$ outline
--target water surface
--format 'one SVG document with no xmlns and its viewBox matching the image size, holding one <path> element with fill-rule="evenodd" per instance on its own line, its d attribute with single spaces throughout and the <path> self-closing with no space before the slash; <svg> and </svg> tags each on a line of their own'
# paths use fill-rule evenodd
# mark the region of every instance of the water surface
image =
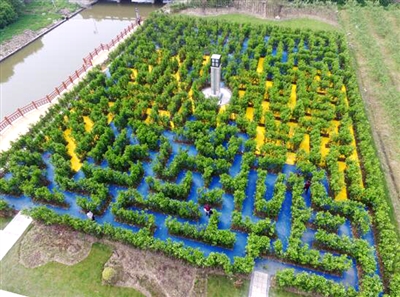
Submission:
<svg viewBox="0 0 400 297">
<path fill-rule="evenodd" d="M 84 58 L 92 51 L 102 43 L 107 44 L 114 38 L 136 18 L 135 8 L 139 8 L 139 13 L 145 17 L 161 6 L 148 4 L 114 3 L 99 3 L 85 10 L 18 52 L 0 63 L 0 119 L 12 113 L 18 108 L 26 105 L 33 101 L 41 98 L 50 93 L 74 72 L 82 66 Z"/>
</svg>

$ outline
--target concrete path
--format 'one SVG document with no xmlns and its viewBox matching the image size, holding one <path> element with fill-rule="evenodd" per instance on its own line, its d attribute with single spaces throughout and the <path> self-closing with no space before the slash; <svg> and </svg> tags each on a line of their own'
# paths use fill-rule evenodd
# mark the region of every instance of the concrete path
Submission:
<svg viewBox="0 0 400 297">
<path fill-rule="evenodd" d="M 25 297 L 27 296 L 17 294 L 15 293 L 10 292 L 6 291 L 0 290 L 0 297 Z"/>
<path fill-rule="evenodd" d="M 31 223 L 32 219 L 30 217 L 23 215 L 20 211 L 8 225 L 7 225 L 5 229 L 0 231 L 0 262 L 8 252 L 18 240 L 22 235 Z M 0 296 L 4 296 L 1 293 Z"/>
<path fill-rule="evenodd" d="M 250 288 L 248 297 L 265 297 L 269 296 L 269 288 L 270 284 L 269 280 L 269 276 L 267 273 L 260 271 L 253 271 L 251 279 Z"/>
</svg>

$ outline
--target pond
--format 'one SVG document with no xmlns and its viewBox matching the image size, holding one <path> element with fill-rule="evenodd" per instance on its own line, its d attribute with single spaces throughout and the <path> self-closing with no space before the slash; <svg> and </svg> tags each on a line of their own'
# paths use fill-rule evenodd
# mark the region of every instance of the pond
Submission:
<svg viewBox="0 0 400 297">
<path fill-rule="evenodd" d="M 152 12 L 161 7 L 160 5 L 124 3 L 119 4 L 103 2 L 84 10 L 44 36 L 38 39 L 8 58 L 0 62 L 0 89 L 2 90 L 0 112 L 1 119 L 33 101 L 44 97 L 63 81 L 76 70 L 82 66 L 83 60 L 87 55 L 102 43 L 108 43 L 130 24 L 135 18 L 135 8 L 138 8 L 141 15 L 145 18 Z"/>
</svg>

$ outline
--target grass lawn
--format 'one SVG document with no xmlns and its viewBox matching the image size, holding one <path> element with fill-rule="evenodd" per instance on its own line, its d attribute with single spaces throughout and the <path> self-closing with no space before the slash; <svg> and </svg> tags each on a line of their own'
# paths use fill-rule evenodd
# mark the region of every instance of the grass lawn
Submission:
<svg viewBox="0 0 400 297">
<path fill-rule="evenodd" d="M 297 297 L 302 296 L 297 294 L 296 294 L 282 290 L 275 288 L 271 288 L 269 292 L 269 296 L 272 297 Z"/>
<path fill-rule="evenodd" d="M 68 3 L 68 0 L 55 0 L 55 7 L 52 3 L 52 1 L 38 0 L 34 0 L 25 6 L 23 15 L 20 16 L 17 21 L 11 24 L 5 28 L 0 30 L 0 43 L 10 39 L 14 36 L 22 33 L 27 29 L 35 31 L 39 30 L 51 24 L 56 20 L 62 19 L 62 15 L 58 12 L 62 9 L 68 9 L 71 11 L 77 10 L 79 6 L 75 4 Z"/>
<path fill-rule="evenodd" d="M 18 260 L 18 254 L 20 242 L 19 241 L 0 263 L 1 268 L 0 275 L 1 282 L 0 287 L 1 289 L 29 296 L 39 296 L 43 297 L 50 296 L 115 296 L 123 297 L 125 296 L 134 297 L 143 296 L 142 294 L 132 289 L 108 286 L 103 286 L 101 282 L 103 266 L 111 255 L 112 249 L 108 246 L 101 244 L 94 244 L 88 257 L 84 260 L 76 265 L 70 266 L 52 262 L 40 267 L 29 269 L 20 264 Z"/>
<path fill-rule="evenodd" d="M 295 29 L 325 30 L 326 31 L 336 31 L 341 30 L 339 26 L 337 27 L 324 22 L 312 19 L 304 18 L 295 19 L 279 21 L 262 19 L 250 15 L 240 14 L 224 14 L 226 15 L 212 16 L 206 16 L 206 18 L 230 21 L 240 23 L 249 23 L 257 25 L 262 24 L 274 25 L 284 27 Z"/>
<path fill-rule="evenodd" d="M 12 217 L 6 217 L 8 218 L 0 217 L 0 230 L 4 230 L 4 229 L 7 225 L 12 219 Z"/>
<path fill-rule="evenodd" d="M 390 207 L 395 210 L 395 216 L 391 210 L 389 214 L 393 222 L 397 222 L 397 233 L 400 238 L 400 203 L 398 198 L 399 192 L 396 193 L 396 185 L 400 184 L 400 135 L 397 131 L 400 124 L 399 110 L 400 100 L 400 88 L 398 83 L 400 76 L 400 17 L 399 9 L 393 8 L 385 8 L 378 6 L 368 5 L 364 7 L 352 7 L 339 11 L 340 22 L 345 31 L 350 47 L 350 52 L 354 58 L 354 66 L 358 74 L 360 87 L 373 128 L 378 136 L 376 141 L 382 160 L 390 165 L 391 172 L 387 172 L 389 165 L 384 165 L 387 177 L 392 185 Z M 381 152 L 386 151 L 386 158 Z"/>
<path fill-rule="evenodd" d="M 250 280 L 245 280 L 241 288 L 236 288 L 233 283 L 228 277 L 222 276 L 209 276 L 207 286 L 207 297 L 227 297 L 225 296 L 233 297 L 241 297 L 248 296 Z"/>
</svg>

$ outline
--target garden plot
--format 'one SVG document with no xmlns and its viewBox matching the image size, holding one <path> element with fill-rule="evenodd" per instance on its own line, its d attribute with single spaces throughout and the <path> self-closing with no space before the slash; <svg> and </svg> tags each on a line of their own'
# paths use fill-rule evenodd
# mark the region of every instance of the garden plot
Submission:
<svg viewBox="0 0 400 297">
<path fill-rule="evenodd" d="M 256 265 L 276 274 L 279 285 L 337 296 L 356 296 L 360 293 L 375 295 L 388 291 L 396 240 L 376 178 L 376 167 L 369 159 L 369 134 L 355 80 L 349 65 L 343 36 L 332 33 L 312 33 L 267 27 L 235 26 L 228 23 L 160 16 L 149 19 L 105 73 L 96 72 L 72 94 L 69 108 L 64 108 L 44 125 L 45 131 L 25 137 L 0 159 L 6 172 L 0 183 L 1 197 L 18 208 L 34 207 L 31 216 L 49 223 L 69 225 L 74 229 L 123 241 L 144 249 L 159 251 L 202 267 L 219 267 L 230 273 L 250 273 Z M 231 103 L 220 108 L 216 99 L 205 99 L 201 91 L 209 82 L 210 53 L 222 53 L 224 84 L 232 90 Z M 208 219 L 202 209 L 205 204 L 212 205 L 214 212 Z M 96 222 L 86 219 L 88 209 L 95 214 Z M 306 180 L 312 180 L 309 192 L 303 189 Z"/>
</svg>

